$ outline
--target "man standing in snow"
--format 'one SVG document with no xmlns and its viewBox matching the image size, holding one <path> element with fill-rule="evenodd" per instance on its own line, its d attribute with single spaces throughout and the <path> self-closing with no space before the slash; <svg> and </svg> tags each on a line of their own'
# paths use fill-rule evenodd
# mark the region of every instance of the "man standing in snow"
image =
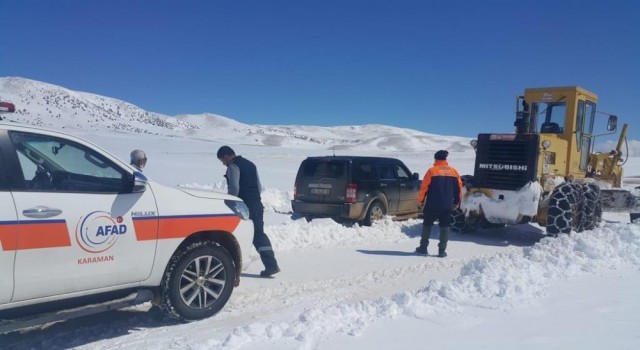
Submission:
<svg viewBox="0 0 640 350">
<path fill-rule="evenodd" d="M 460 177 L 458 171 L 449 165 L 446 160 L 448 153 L 446 150 L 439 150 L 434 154 L 435 163 L 426 173 L 423 180 L 418 197 L 419 204 L 423 206 L 423 228 L 420 242 L 420 246 L 415 249 L 416 253 L 428 255 L 427 249 L 432 228 L 435 221 L 439 220 L 440 233 L 438 246 L 439 250 L 438 257 L 442 258 L 447 256 L 446 251 L 451 220 L 452 210 L 460 204 L 462 191 L 462 182 Z"/>
<path fill-rule="evenodd" d="M 261 201 L 261 185 L 256 166 L 250 161 L 240 156 L 236 156 L 235 151 L 228 146 L 221 146 L 217 153 L 217 157 L 227 168 L 225 176 L 228 186 L 228 193 L 242 199 L 249 208 L 250 218 L 253 222 L 254 228 L 253 244 L 258 252 L 265 267 L 265 270 L 261 271 L 260 276 L 265 277 L 269 277 L 280 272 L 270 240 L 264 231 L 264 227 L 263 216 L 264 208 Z"/>
</svg>

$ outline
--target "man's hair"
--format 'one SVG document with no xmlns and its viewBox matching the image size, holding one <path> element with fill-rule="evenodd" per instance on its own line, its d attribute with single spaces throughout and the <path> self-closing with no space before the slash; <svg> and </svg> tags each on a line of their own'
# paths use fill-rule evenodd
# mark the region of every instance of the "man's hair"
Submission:
<svg viewBox="0 0 640 350">
<path fill-rule="evenodd" d="M 446 159 L 448 155 L 448 151 L 444 150 L 440 150 L 436 152 L 434 156 L 435 160 L 446 160 Z"/>
<path fill-rule="evenodd" d="M 217 158 L 220 159 L 224 156 L 226 155 L 235 156 L 235 153 L 233 149 L 228 146 L 225 145 L 225 146 L 220 147 L 218 151 L 217 152 Z"/>
<path fill-rule="evenodd" d="M 137 162 L 137 161 L 146 159 L 146 155 L 144 151 L 139 149 L 135 149 L 137 150 L 133 150 L 130 155 L 131 161 L 131 163 Z"/>
</svg>

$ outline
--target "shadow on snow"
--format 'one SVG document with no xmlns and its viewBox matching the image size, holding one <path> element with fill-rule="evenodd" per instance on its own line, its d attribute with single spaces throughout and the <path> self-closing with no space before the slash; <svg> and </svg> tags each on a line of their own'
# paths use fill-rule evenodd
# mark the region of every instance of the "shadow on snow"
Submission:
<svg viewBox="0 0 640 350">
<path fill-rule="evenodd" d="M 179 322 L 168 317 L 157 307 L 152 307 L 149 311 L 131 308 L 111 311 L 72 319 L 26 330 L 0 335 L 0 342 L 2 350 L 17 349 L 68 349 L 126 335 L 141 329 L 154 328 L 180 324 Z"/>
</svg>

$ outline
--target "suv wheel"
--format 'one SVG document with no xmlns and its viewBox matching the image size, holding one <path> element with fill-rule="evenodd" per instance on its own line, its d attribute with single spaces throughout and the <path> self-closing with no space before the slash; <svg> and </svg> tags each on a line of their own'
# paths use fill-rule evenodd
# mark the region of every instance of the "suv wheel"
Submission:
<svg viewBox="0 0 640 350">
<path fill-rule="evenodd" d="M 383 206 L 380 202 L 376 201 L 371 204 L 364 219 L 362 223 L 363 223 L 364 226 L 371 226 L 374 221 L 381 220 L 386 214 L 385 210 Z"/>
<path fill-rule="evenodd" d="M 161 286 L 162 308 L 172 317 L 182 321 L 188 321 L 197 320 L 209 317 L 221 310 L 228 300 L 234 287 L 235 275 L 235 269 L 229 253 L 223 248 L 209 241 L 200 241 L 188 245 L 177 251 L 170 261 Z"/>
</svg>

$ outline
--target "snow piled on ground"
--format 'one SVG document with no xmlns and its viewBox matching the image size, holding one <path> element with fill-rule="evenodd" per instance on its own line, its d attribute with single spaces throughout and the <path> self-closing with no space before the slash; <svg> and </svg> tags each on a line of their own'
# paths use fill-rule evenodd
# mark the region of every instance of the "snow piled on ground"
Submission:
<svg viewBox="0 0 640 350">
<path fill-rule="evenodd" d="M 349 303 L 337 303 L 328 307 L 310 307 L 292 319 L 264 322 L 254 322 L 234 329 L 222 340 L 213 339 L 197 343 L 184 342 L 192 349 L 234 349 L 248 344 L 287 339 L 299 342 L 301 348 L 312 348 L 320 338 L 332 334 L 359 335 L 367 327 L 376 321 L 404 316 L 425 319 L 444 316 L 449 318 L 464 314 L 466 308 L 479 307 L 506 311 L 510 309 L 527 306 L 534 299 L 544 296 L 549 282 L 596 273 L 603 269 L 614 269 L 629 265 L 640 265 L 640 227 L 636 225 L 613 223 L 607 223 L 601 228 L 580 234 L 564 235 L 557 238 L 544 238 L 539 243 L 516 252 L 502 253 L 493 256 L 473 259 L 463 265 L 458 277 L 451 281 L 432 280 L 421 290 L 399 293 L 387 298 Z M 334 238 L 331 225 L 311 225 L 312 230 L 323 240 L 329 241 Z M 307 237 L 305 230 L 287 229 L 288 241 L 293 240 L 306 246 L 308 242 L 302 237 Z M 387 231 L 390 227 L 399 224 L 388 221 L 380 224 L 380 231 Z M 279 249 L 288 249 L 276 234 L 271 232 Z"/>
<path fill-rule="evenodd" d="M 422 222 L 414 219 L 401 222 L 393 222 L 391 218 L 385 218 L 371 227 L 355 225 L 347 229 L 342 225 L 337 223 L 330 219 L 322 219 L 314 220 L 308 223 L 303 219 L 285 222 L 281 225 L 265 227 L 265 231 L 278 251 L 285 251 L 348 245 L 350 246 L 365 242 L 370 242 L 374 236 L 376 241 L 395 242 L 420 235 Z"/>
<path fill-rule="evenodd" d="M 544 238 L 533 246 L 470 260 L 463 265 L 457 278 L 450 281 L 432 279 L 423 289 L 395 294 L 389 297 L 352 303 L 340 302 L 327 306 L 326 302 L 310 307 L 288 319 L 249 323 L 235 328 L 225 337 L 194 342 L 184 339 L 184 344 L 194 349 L 235 349 L 257 344 L 290 341 L 298 343 L 298 347 L 304 349 L 314 348 L 321 339 L 337 334 L 342 335 L 357 336 L 375 322 L 406 317 L 429 320 L 460 317 L 455 322 L 465 318 L 469 308 L 478 307 L 485 309 L 502 311 L 529 306 L 547 293 L 550 282 L 597 273 L 603 269 L 616 269 L 631 265 L 640 265 L 640 226 L 620 223 L 606 223 L 596 230 L 554 238 Z M 353 246 L 374 240 L 378 242 L 396 242 L 420 236 L 422 220 L 393 221 L 389 217 L 370 227 L 354 226 L 348 229 L 328 218 L 309 222 L 303 219 L 285 221 L 278 225 L 267 225 L 265 229 L 278 252 L 320 249 L 336 246 Z M 266 210 L 278 213 L 290 213 L 292 193 L 267 187 L 262 194 Z M 226 184 L 221 182 L 212 186 L 193 186 L 208 189 L 226 191 Z"/>
</svg>

